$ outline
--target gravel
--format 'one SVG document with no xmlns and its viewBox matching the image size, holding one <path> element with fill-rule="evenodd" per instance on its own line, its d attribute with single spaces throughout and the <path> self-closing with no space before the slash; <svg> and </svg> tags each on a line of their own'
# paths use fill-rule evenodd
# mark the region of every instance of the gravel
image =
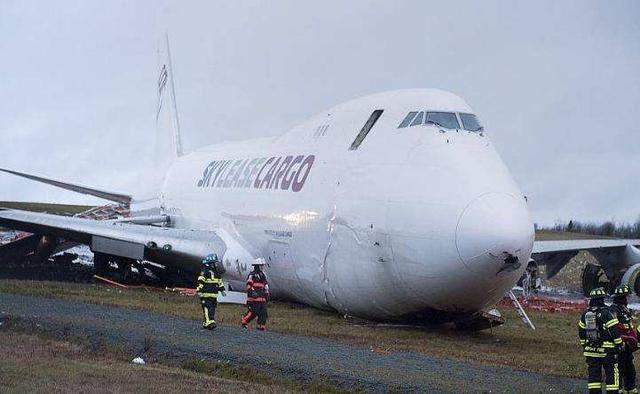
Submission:
<svg viewBox="0 0 640 394">
<path fill-rule="evenodd" d="M 583 392 L 587 382 L 576 379 L 519 371 L 505 367 L 482 366 L 465 362 L 432 357 L 414 352 L 378 353 L 364 346 L 346 344 L 325 339 L 243 329 L 239 327 L 222 326 L 211 332 L 201 329 L 198 323 L 185 319 L 135 310 L 45 298 L 0 293 L 0 320 L 14 318 L 36 324 L 53 334 L 78 335 L 118 344 L 131 352 L 133 356 L 142 356 L 146 360 L 173 360 L 198 359 L 229 362 L 234 365 L 248 365 L 261 371 L 308 382 L 316 378 L 328 380 L 344 389 L 380 392 L 394 391 L 413 392 L 419 391 L 456 392 Z"/>
</svg>

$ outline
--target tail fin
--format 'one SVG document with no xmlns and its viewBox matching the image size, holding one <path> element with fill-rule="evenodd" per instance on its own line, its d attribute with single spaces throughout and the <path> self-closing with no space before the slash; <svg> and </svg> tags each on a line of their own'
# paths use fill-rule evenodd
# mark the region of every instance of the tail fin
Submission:
<svg viewBox="0 0 640 394">
<path fill-rule="evenodd" d="M 165 34 L 165 42 L 160 45 L 158 50 L 160 70 L 158 80 L 158 102 L 156 116 L 157 133 L 156 148 L 156 160 L 164 166 L 168 167 L 173 160 L 183 155 L 183 151 L 180 132 L 180 127 L 176 101 L 168 34 Z"/>
</svg>

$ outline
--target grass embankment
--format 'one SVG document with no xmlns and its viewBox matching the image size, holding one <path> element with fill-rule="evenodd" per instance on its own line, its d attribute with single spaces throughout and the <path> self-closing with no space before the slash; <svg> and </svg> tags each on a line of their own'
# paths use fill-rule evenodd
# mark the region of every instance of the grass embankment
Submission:
<svg viewBox="0 0 640 394">
<path fill-rule="evenodd" d="M 470 333 L 456 331 L 448 327 L 434 329 L 387 327 L 373 327 L 354 324 L 338 315 L 290 303 L 272 302 L 269 306 L 269 328 L 274 331 L 301 335 L 322 337 L 369 346 L 372 351 L 383 353 L 400 350 L 411 350 L 430 355 L 474 362 L 480 364 L 512 366 L 517 369 L 573 377 L 584 377 L 585 365 L 576 338 L 577 313 L 552 313 L 529 311 L 530 316 L 537 327 L 537 331 L 531 331 L 522 324 L 512 309 L 503 310 L 508 323 L 489 331 Z M 196 320 L 201 319 L 201 310 L 196 299 L 175 294 L 139 289 L 116 289 L 100 285 L 90 285 L 49 282 L 2 280 L 0 284 L 0 292 L 14 293 L 48 297 L 144 310 Z M 239 325 L 239 319 L 244 310 L 243 305 L 219 305 L 216 321 L 224 325 Z"/>
<path fill-rule="evenodd" d="M 589 239 L 611 239 L 612 237 L 601 236 L 597 235 L 592 235 L 583 233 L 567 232 L 562 232 L 547 230 L 536 230 L 535 235 L 535 239 L 538 241 L 563 240 Z"/>
<path fill-rule="evenodd" d="M 230 367 L 224 369 L 211 367 L 203 370 L 207 365 L 203 362 L 186 363 L 183 367 L 171 367 L 158 364 L 134 365 L 129 362 L 117 351 L 102 349 L 98 352 L 92 351 L 77 338 L 71 341 L 49 338 L 40 334 L 26 334 L 14 329 L 3 328 L 0 332 L 0 391 L 5 392 L 143 392 L 147 393 L 164 392 L 184 392 L 186 386 L 190 392 L 223 392 L 227 393 L 246 392 L 271 393 L 292 392 L 289 382 L 281 384 L 273 380 L 268 384 L 262 384 L 253 379 L 249 382 L 241 380 Z"/>
</svg>

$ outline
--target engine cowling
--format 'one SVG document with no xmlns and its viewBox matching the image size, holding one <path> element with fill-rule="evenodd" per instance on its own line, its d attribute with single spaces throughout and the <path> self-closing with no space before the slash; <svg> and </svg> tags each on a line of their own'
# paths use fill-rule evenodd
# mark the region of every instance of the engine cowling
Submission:
<svg viewBox="0 0 640 394">
<path fill-rule="evenodd" d="M 591 291 L 595 288 L 602 287 L 609 291 L 610 291 L 610 281 L 606 274 L 604 269 L 599 265 L 591 264 L 587 264 L 584 269 L 582 273 L 581 280 L 583 292 L 584 296 L 588 296 Z"/>
<path fill-rule="evenodd" d="M 640 296 L 640 262 L 631 266 L 625 273 L 622 278 L 621 283 L 626 284 L 632 289 L 635 294 Z"/>
</svg>

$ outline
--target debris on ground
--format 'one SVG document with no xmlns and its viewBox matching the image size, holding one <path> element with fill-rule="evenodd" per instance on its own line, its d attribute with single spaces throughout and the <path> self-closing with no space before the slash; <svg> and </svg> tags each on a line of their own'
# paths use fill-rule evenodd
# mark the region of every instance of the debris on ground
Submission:
<svg viewBox="0 0 640 394">
<path fill-rule="evenodd" d="M 517 298 L 520 303 L 525 310 L 534 310 L 554 313 L 555 312 L 562 312 L 566 313 L 584 310 L 587 306 L 586 300 L 582 299 L 572 299 L 556 297 L 552 297 L 539 295 L 529 296 L 528 300 L 521 296 Z M 506 308 L 514 308 L 512 301 L 509 297 L 505 297 L 497 304 L 501 307 Z"/>
<path fill-rule="evenodd" d="M 137 357 L 132 360 L 132 362 L 133 364 L 144 365 L 146 364 L 144 360 L 140 357 Z"/>
</svg>

